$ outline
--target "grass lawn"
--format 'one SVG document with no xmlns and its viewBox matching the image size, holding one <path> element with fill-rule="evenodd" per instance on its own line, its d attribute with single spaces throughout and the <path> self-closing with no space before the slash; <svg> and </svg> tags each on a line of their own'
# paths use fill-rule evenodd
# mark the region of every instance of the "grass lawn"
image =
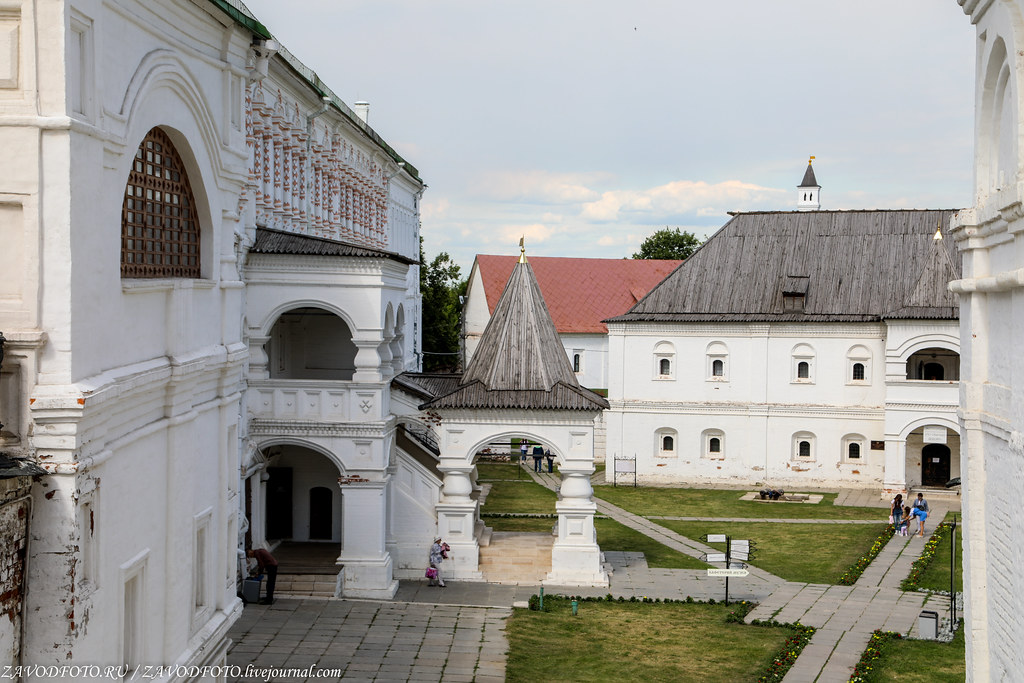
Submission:
<svg viewBox="0 0 1024 683">
<path fill-rule="evenodd" d="M 569 681 L 754 681 L 758 673 L 780 649 L 792 631 L 782 628 L 757 627 L 725 622 L 729 607 L 723 605 L 619 603 L 580 603 L 578 616 L 573 617 L 567 599 L 553 601 L 551 613 L 516 609 L 507 623 L 506 632 L 510 647 L 505 679 L 512 682 Z"/>
<path fill-rule="evenodd" d="M 933 641 L 905 640 L 888 641 L 882 648 L 882 656 L 873 663 L 871 672 L 863 679 L 875 683 L 888 682 L 911 683 L 962 683 L 966 677 L 964 631 L 962 626 L 951 643 L 941 643 Z"/>
<path fill-rule="evenodd" d="M 510 463 L 495 462 L 479 463 L 476 464 L 478 475 L 478 481 L 514 479 L 529 479 L 529 475 L 520 466 Z"/>
<path fill-rule="evenodd" d="M 557 496 L 554 492 L 534 482 L 530 479 L 524 479 L 520 481 L 493 481 L 482 511 L 486 513 L 554 513 Z"/>
<path fill-rule="evenodd" d="M 950 591 L 950 556 L 952 548 L 951 532 L 947 531 L 944 537 L 936 548 L 936 552 L 927 569 L 922 573 L 918 583 L 918 587 L 933 590 Z M 962 569 L 962 538 L 963 526 L 958 514 L 958 520 L 956 534 L 956 569 L 955 573 L 956 591 L 963 592 Z M 945 521 L 952 522 L 952 515 L 948 514 Z"/>
<path fill-rule="evenodd" d="M 686 522 L 659 520 L 660 524 L 694 540 L 706 533 L 725 533 L 736 539 L 752 540 L 756 545 L 756 558 L 751 564 L 789 581 L 832 584 L 869 549 L 885 527 L 884 522 L 877 525 L 814 525 L 774 523 L 726 523 Z M 725 550 L 725 544 L 708 544 L 721 550 Z"/>
<path fill-rule="evenodd" d="M 827 492 L 819 504 L 778 503 L 739 500 L 743 493 L 751 489 L 736 490 L 617 486 L 601 485 L 594 487 L 596 496 L 636 514 L 645 515 L 700 517 L 731 517 L 757 519 L 763 518 L 877 520 L 881 523 L 886 520 L 888 513 L 886 509 L 839 506 L 834 505 L 836 494 Z"/>
</svg>

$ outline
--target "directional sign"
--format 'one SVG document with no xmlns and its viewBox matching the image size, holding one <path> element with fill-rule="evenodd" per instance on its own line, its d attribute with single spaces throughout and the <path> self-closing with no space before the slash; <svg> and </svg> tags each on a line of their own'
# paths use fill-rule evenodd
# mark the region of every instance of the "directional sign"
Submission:
<svg viewBox="0 0 1024 683">
<path fill-rule="evenodd" d="M 706 553 L 705 556 L 705 561 L 710 563 L 713 562 L 726 562 L 726 553 Z"/>
<path fill-rule="evenodd" d="M 745 569 L 738 569 L 732 568 L 728 569 L 710 568 L 706 570 L 708 576 L 725 577 L 744 577 L 749 575 L 749 571 Z"/>
<path fill-rule="evenodd" d="M 734 549 L 731 553 L 731 558 L 734 560 L 746 561 L 750 559 L 749 555 L 751 555 L 746 551 L 738 551 Z"/>
<path fill-rule="evenodd" d="M 725 543 L 727 539 L 726 534 L 706 534 L 706 542 L 711 543 Z"/>
<path fill-rule="evenodd" d="M 731 548 L 733 553 L 738 551 L 743 552 L 748 552 L 751 544 L 749 540 L 733 540 L 731 543 Z"/>
</svg>

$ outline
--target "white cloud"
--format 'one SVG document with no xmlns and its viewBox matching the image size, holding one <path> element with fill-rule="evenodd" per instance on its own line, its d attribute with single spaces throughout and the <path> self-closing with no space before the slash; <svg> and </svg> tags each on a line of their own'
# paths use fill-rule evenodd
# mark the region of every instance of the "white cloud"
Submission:
<svg viewBox="0 0 1024 683">
<path fill-rule="evenodd" d="M 587 203 L 582 208 L 581 214 L 584 219 L 600 222 L 608 222 L 624 220 L 623 214 L 632 214 L 630 221 L 635 221 L 645 214 L 643 223 L 648 215 L 653 222 L 672 222 L 671 217 L 692 214 L 707 216 L 722 214 L 727 211 L 776 204 L 785 196 L 786 190 L 770 188 L 735 180 L 713 183 L 698 181 L 680 180 L 644 190 L 616 190 L 605 192 L 599 200 Z"/>
<path fill-rule="evenodd" d="M 540 170 L 526 171 L 485 172 L 472 184 L 471 189 L 473 193 L 490 200 L 524 202 L 534 204 L 569 204 L 592 201 L 598 198 L 601 194 L 587 185 L 599 182 L 604 178 L 604 174 L 593 173 L 583 174 L 554 173 Z"/>
</svg>

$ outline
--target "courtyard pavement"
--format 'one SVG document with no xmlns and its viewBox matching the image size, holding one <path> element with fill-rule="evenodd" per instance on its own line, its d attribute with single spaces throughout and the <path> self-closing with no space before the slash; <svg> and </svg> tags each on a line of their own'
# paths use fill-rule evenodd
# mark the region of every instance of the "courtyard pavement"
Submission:
<svg viewBox="0 0 1024 683">
<path fill-rule="evenodd" d="M 447 588 L 429 587 L 425 581 L 402 581 L 393 601 L 279 597 L 273 606 L 248 605 L 228 635 L 233 641 L 227 663 L 241 667 L 240 681 L 267 681 L 267 668 L 276 681 L 325 680 L 382 681 L 503 681 L 508 647 L 503 627 L 513 605 L 523 605 L 539 587 L 450 581 Z M 804 623 L 819 628 L 785 679 L 789 683 L 847 681 L 873 629 L 912 632 L 921 609 L 948 612 L 948 598 L 898 590 L 928 538 L 896 537 L 888 543 L 853 587 L 789 582 L 752 566 L 748 577 L 730 580 L 730 600 L 749 600 L 760 604 L 747 618 Z M 545 587 L 545 593 L 685 599 L 724 598 L 724 580 L 707 577 L 706 570 L 650 569 L 641 553 L 605 552 L 611 571 L 609 588 Z M 598 512 L 695 558 L 713 549 L 599 499 Z M 848 502 L 883 508 L 871 496 L 845 495 Z M 540 484 L 557 489 L 557 475 L 529 473 Z M 945 503 L 932 503 L 931 520 L 942 520 L 946 511 Z M 746 520 L 694 518 L 708 523 Z M 764 520 L 785 523 L 809 523 L 805 520 Z M 811 523 L 866 523 L 819 520 Z"/>
</svg>

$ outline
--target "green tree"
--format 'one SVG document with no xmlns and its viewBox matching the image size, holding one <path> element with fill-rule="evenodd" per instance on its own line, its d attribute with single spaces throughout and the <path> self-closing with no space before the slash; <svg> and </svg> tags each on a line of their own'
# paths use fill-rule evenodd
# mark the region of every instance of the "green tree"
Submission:
<svg viewBox="0 0 1024 683">
<path fill-rule="evenodd" d="M 681 231 L 677 226 L 674 230 L 666 227 L 647 237 L 641 245 L 639 252 L 633 254 L 632 259 L 655 259 L 682 260 L 688 258 L 703 242 L 690 231 Z"/>
<path fill-rule="evenodd" d="M 460 279 L 461 272 L 448 253 L 442 251 L 428 263 L 424 255 L 421 242 L 420 284 L 422 299 L 422 335 L 424 355 L 423 370 L 429 372 L 458 370 L 460 343 L 460 318 L 462 306 L 459 297 L 465 293 L 467 281 Z"/>
</svg>

